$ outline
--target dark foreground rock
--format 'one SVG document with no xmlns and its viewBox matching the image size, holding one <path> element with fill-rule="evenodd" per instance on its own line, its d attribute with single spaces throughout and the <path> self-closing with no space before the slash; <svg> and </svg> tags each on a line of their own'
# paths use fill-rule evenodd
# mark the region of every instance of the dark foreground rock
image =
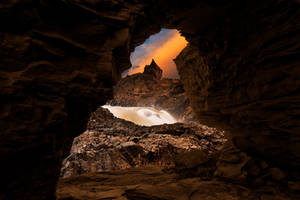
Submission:
<svg viewBox="0 0 300 200">
<path fill-rule="evenodd" d="M 174 159 L 177 154 L 188 151 L 203 150 L 208 154 L 212 154 L 220 149 L 226 140 L 222 131 L 192 122 L 186 123 L 167 124 L 149 127 L 136 125 L 132 123 L 115 117 L 106 109 L 100 107 L 91 117 L 88 126 L 88 130 L 78 137 L 74 139 L 73 145 L 69 156 L 63 161 L 63 165 L 61 173 L 61 177 L 67 177 L 79 174 L 111 170 L 116 170 L 147 165 L 174 166 Z"/>
<path fill-rule="evenodd" d="M 190 44 L 176 61 L 180 76 L 197 117 L 201 122 L 213 127 L 228 127 L 226 132 L 240 150 L 267 163 L 277 163 L 284 172 L 298 172 L 300 165 L 300 141 L 299 110 L 300 88 L 299 53 L 300 11 L 299 0 L 268 0 L 260 1 L 246 0 L 242 1 L 230 0 L 226 1 L 210 0 L 136 0 L 132 1 L 116 0 L 112 1 L 78 0 L 5 0 L 0 3 L 0 129 L 0 154 L 1 162 L 0 199 L 53 200 L 55 185 L 59 175 L 62 158 L 69 152 L 73 139 L 85 130 L 89 114 L 98 106 L 111 99 L 112 88 L 119 78 L 122 71 L 130 67 L 129 53 L 152 34 L 157 33 L 162 28 L 177 28 Z"/>
<path fill-rule="evenodd" d="M 110 105 L 117 106 L 147 106 L 154 107 L 157 109 L 163 109 L 167 111 L 179 121 L 183 122 L 190 121 L 198 121 L 195 116 L 190 105 L 189 100 L 186 95 L 182 83 L 177 79 L 161 79 L 162 75 L 162 71 L 153 59 L 152 63 L 144 67 L 144 72 L 131 75 L 124 78 L 114 87 L 114 98 L 109 103 Z"/>
<path fill-rule="evenodd" d="M 252 157 L 237 149 L 229 140 L 220 151 L 216 151 L 209 153 L 205 150 L 180 151 L 172 158 L 173 166 L 159 165 L 150 165 L 134 168 L 119 170 L 110 170 L 105 172 L 87 173 L 61 179 L 58 183 L 56 194 L 58 200 L 81 200 L 104 199 L 144 200 L 248 200 L 298 200 L 300 197 L 300 182 L 297 178 L 297 174 L 290 176 L 278 168 L 258 159 Z"/>
<path fill-rule="evenodd" d="M 160 167 L 142 167 L 144 168 L 139 168 L 89 174 L 75 176 L 70 178 L 62 179 L 58 182 L 57 193 L 57 200 L 84 200 L 107 199 L 130 200 L 296 200 L 300 198 L 299 194 L 290 190 L 281 190 L 279 186 L 275 186 L 250 189 L 244 186 L 226 182 L 215 179 L 204 181 L 198 178 L 180 178 L 174 173 L 165 173 Z"/>
</svg>

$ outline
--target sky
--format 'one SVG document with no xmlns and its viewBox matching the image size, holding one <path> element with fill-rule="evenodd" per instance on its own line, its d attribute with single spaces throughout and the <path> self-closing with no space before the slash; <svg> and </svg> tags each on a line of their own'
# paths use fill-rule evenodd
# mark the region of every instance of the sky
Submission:
<svg viewBox="0 0 300 200">
<path fill-rule="evenodd" d="M 163 77 L 168 78 L 179 78 L 177 71 L 176 66 L 173 60 L 182 50 L 186 46 L 188 42 L 180 34 L 177 30 L 173 29 L 161 29 L 160 32 L 151 36 L 141 45 L 135 48 L 135 52 L 131 53 L 130 59 L 133 67 L 123 73 L 123 76 L 129 75 L 140 72 L 143 72 L 145 65 L 149 65 L 153 58 L 158 65 L 163 71 Z"/>
</svg>

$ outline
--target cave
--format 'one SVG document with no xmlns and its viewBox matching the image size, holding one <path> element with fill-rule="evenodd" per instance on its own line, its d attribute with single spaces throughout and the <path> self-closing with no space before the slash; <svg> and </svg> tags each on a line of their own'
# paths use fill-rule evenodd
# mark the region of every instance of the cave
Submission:
<svg viewBox="0 0 300 200">
<path fill-rule="evenodd" d="M 0 20 L 1 24 L 0 41 L 0 108 L 0 151 L 2 176 L 0 183 L 0 199 L 55 199 L 55 187 L 59 176 L 62 159 L 66 157 L 71 147 L 73 139 L 85 131 L 90 114 L 113 97 L 113 88 L 121 79 L 121 73 L 131 67 L 130 54 L 151 35 L 159 32 L 162 28 L 177 29 L 190 44 L 176 57 L 175 61 L 181 81 L 197 119 L 206 125 L 224 130 L 229 141 L 217 158 L 217 168 L 214 175 L 228 185 L 237 184 L 246 189 L 257 185 L 267 189 L 239 199 L 299 199 L 300 177 L 299 105 L 300 93 L 299 49 L 300 12 L 298 0 L 269 0 L 261 1 L 181 0 L 148 0 L 113 1 L 101 0 L 92 1 L 32 0 L 8 0 L 0 3 Z M 145 197 L 133 188 L 129 188 L 123 197 L 129 199 L 160 199 L 154 195 Z M 189 199 L 204 199 L 205 189 L 209 185 L 203 185 L 202 193 L 194 192 Z M 224 187 L 210 182 L 217 194 Z M 233 193 L 240 194 L 240 189 L 222 197 L 229 200 Z M 190 159 L 202 161 L 202 153 Z M 216 195 L 214 199 L 223 199 Z"/>
<path fill-rule="evenodd" d="M 187 97 L 184 92 L 183 86 L 178 79 L 178 73 L 173 59 L 179 54 L 186 45 L 186 41 L 177 30 L 165 29 L 161 29 L 160 32 L 151 36 L 141 45 L 136 47 L 134 51 L 130 54 L 130 59 L 132 67 L 122 73 L 122 79 L 114 86 L 112 99 L 92 113 L 87 125 L 87 130 L 79 136 L 74 139 L 70 153 L 64 160 L 62 164 L 61 175 L 62 179 L 73 177 L 77 175 L 99 172 L 125 169 L 151 165 L 167 166 L 174 165 L 173 161 L 176 154 L 185 151 L 205 147 L 215 149 L 212 144 L 205 145 L 203 141 L 201 146 L 196 143 L 201 143 L 197 136 L 202 139 L 206 136 L 200 132 L 206 128 L 183 124 L 171 125 L 179 122 L 196 121 Z M 198 135 L 196 135 L 192 128 L 197 129 Z M 192 132 L 192 134 L 183 134 L 186 132 Z M 59 185 L 57 191 L 61 190 Z"/>
<path fill-rule="evenodd" d="M 200 123 L 193 112 L 188 98 L 181 83 L 174 60 L 187 44 L 186 40 L 181 36 L 178 30 L 161 29 L 159 33 L 152 35 L 141 45 L 135 48 L 130 57 L 132 67 L 122 73 L 122 79 L 113 87 L 113 98 L 93 112 L 88 120 L 87 129 L 79 136 L 74 138 L 70 153 L 63 161 L 60 177 L 57 187 L 57 199 L 64 199 L 71 198 L 80 199 L 84 197 L 74 196 L 68 191 L 72 187 L 76 187 L 77 176 L 97 176 L 96 174 L 121 172 L 125 174 L 127 170 L 135 170 L 139 173 L 145 170 L 149 173 L 162 170 L 161 175 L 169 175 L 175 172 L 185 178 L 190 177 L 211 177 L 214 168 L 212 163 L 216 163 L 212 158 L 222 149 L 226 139 L 223 131 L 208 127 Z M 205 157 L 210 158 L 210 162 L 203 164 L 200 168 L 205 172 L 199 172 L 198 159 L 189 162 L 192 168 L 182 167 L 181 158 L 190 156 L 190 154 L 201 155 Z M 127 178 L 131 179 L 135 177 L 129 174 Z"/>
</svg>

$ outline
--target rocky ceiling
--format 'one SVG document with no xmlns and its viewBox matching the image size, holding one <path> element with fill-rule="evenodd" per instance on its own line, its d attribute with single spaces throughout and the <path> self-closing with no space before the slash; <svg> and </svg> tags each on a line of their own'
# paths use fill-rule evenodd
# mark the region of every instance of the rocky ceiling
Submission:
<svg viewBox="0 0 300 200">
<path fill-rule="evenodd" d="M 237 147 L 251 155 L 291 171 L 300 167 L 300 125 L 299 121 L 300 109 L 300 67 L 299 55 L 300 47 L 300 12 L 298 0 L 247 0 L 243 1 L 203 0 L 74 0 L 6 0 L 0 2 L 0 109 L 0 154 L 1 162 L 0 199 L 53 199 L 54 192 L 62 158 L 68 153 L 73 138 L 84 131 L 89 113 L 111 98 L 113 85 L 120 79 L 120 72 L 130 67 L 129 55 L 132 50 L 152 34 L 158 32 L 162 28 L 177 28 L 190 43 L 177 58 L 176 62 L 181 79 L 190 98 L 193 108 L 201 122 L 212 126 L 224 128 Z"/>
</svg>

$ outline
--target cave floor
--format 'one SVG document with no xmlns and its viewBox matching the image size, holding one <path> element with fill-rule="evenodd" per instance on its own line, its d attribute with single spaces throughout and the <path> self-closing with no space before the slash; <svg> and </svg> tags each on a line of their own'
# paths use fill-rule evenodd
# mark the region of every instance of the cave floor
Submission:
<svg viewBox="0 0 300 200">
<path fill-rule="evenodd" d="M 136 168 L 115 171 L 95 173 L 74 176 L 69 178 L 61 179 L 58 183 L 56 194 L 58 200 L 138 200 L 223 200 L 264 200 L 299 199 L 299 196 L 292 195 L 272 187 L 256 189 L 250 189 L 243 186 L 229 183 L 217 180 L 204 181 L 199 178 L 180 178 L 174 173 L 165 173 L 162 168 L 153 166 L 150 167 Z"/>
</svg>

